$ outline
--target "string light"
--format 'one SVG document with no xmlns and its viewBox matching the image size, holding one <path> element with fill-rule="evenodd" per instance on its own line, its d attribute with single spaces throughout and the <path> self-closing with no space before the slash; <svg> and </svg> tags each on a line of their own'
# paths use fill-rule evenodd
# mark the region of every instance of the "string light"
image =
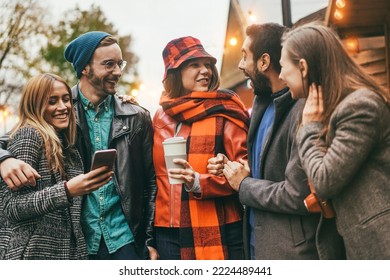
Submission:
<svg viewBox="0 0 390 280">
<path fill-rule="evenodd" d="M 232 46 L 236 46 L 237 44 L 237 38 L 236 37 L 232 37 L 229 41 L 229 44 Z"/>
<path fill-rule="evenodd" d="M 248 13 L 249 17 L 249 19 L 252 23 L 256 22 L 257 18 L 256 17 L 252 12 L 251 9 Z"/>
<path fill-rule="evenodd" d="M 348 38 L 345 42 L 345 44 L 347 51 L 352 52 L 350 53 L 355 53 L 359 52 L 359 42 L 357 38 Z"/>
<path fill-rule="evenodd" d="M 336 2 L 336 6 L 341 9 L 345 7 L 346 4 L 344 0 L 337 0 Z"/>
<path fill-rule="evenodd" d="M 343 18 L 343 14 L 340 10 L 336 9 L 334 13 L 334 16 L 336 20 L 341 20 Z"/>
</svg>

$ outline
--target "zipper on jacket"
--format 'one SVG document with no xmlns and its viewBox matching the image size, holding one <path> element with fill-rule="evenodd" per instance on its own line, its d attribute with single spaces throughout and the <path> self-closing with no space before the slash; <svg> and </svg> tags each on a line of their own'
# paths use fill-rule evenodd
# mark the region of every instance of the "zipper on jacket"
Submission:
<svg viewBox="0 0 390 280">
<path fill-rule="evenodd" d="M 170 222 L 170 226 L 172 229 L 173 225 L 173 221 L 174 205 L 174 185 L 172 184 L 170 184 L 170 220 L 169 224 Z"/>
</svg>

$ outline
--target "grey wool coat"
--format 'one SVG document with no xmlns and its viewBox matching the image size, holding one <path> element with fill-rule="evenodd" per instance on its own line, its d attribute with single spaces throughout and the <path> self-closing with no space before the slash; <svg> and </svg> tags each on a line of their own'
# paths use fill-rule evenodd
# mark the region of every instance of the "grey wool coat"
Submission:
<svg viewBox="0 0 390 280">
<path fill-rule="evenodd" d="M 348 259 L 390 259 L 390 109 L 380 96 L 366 89 L 360 89 L 348 95 L 336 108 L 331 117 L 329 127 L 330 138 L 328 146 L 323 139 L 317 139 L 322 128 L 322 124 L 315 122 L 308 123 L 301 128 L 298 135 L 299 154 L 304 168 L 311 179 L 318 195 L 323 198 L 331 198 L 335 209 L 337 229 L 344 239 L 345 246 Z"/>
<path fill-rule="evenodd" d="M 41 179 L 37 180 L 37 187 L 25 187 L 18 191 L 10 190 L 4 181 L 0 182 L 0 259 L 49 259 L 53 260 L 64 259 L 87 259 L 86 246 L 80 223 L 81 197 L 74 197 L 72 201 L 68 201 L 64 186 L 64 181 L 58 172 L 54 173 L 50 171 L 45 155 L 43 140 L 36 129 L 29 127 L 25 127 L 18 130 L 8 145 L 8 150 L 14 154 L 17 158 L 30 164 L 41 175 Z M 72 156 L 74 165 L 68 164 L 70 159 L 65 159 L 67 175 L 69 179 L 83 172 L 83 167 L 77 151 Z"/>
<path fill-rule="evenodd" d="M 303 101 L 294 101 L 289 91 L 274 99 L 269 96 L 255 96 L 248 136 L 248 156 L 250 166 L 252 159 L 252 149 L 254 145 L 254 140 L 263 115 L 270 102 L 275 102 L 275 119 L 262 149 L 260 174 L 263 179 L 247 177 L 240 183 L 239 196 L 241 203 L 245 205 L 244 228 L 244 244 L 245 258 L 250 258 L 249 231 L 248 214 L 251 207 L 254 211 L 254 217 L 255 253 L 256 259 L 318 259 L 315 237 L 320 218 L 320 214 L 309 214 L 304 205 L 304 199 L 310 192 L 307 182 L 307 178 L 301 166 L 295 141 L 299 117 L 302 110 Z"/>
</svg>

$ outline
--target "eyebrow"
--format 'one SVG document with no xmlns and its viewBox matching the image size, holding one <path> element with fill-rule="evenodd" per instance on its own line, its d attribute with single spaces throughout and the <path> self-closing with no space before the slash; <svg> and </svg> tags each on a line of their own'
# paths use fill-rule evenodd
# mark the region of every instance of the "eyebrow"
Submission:
<svg viewBox="0 0 390 280">
<path fill-rule="evenodd" d="M 112 58 L 103 60 L 103 62 L 113 61 L 116 62 L 120 62 L 124 60 L 122 59 L 118 60 L 118 61 L 114 59 L 110 59 Z"/>
</svg>

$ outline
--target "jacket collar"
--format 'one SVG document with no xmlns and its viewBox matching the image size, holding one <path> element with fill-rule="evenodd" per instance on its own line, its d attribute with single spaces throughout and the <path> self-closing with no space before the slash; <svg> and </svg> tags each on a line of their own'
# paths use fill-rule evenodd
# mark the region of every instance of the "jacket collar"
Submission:
<svg viewBox="0 0 390 280">
<path fill-rule="evenodd" d="M 268 106 L 270 102 L 274 102 L 275 106 L 275 113 L 276 119 L 275 117 L 274 123 L 278 123 L 280 118 L 285 114 L 289 112 L 289 107 L 291 107 L 296 101 L 292 99 L 290 91 L 286 88 L 279 92 L 278 92 L 276 96 L 272 96 L 268 95 L 266 96 L 256 95 L 254 99 L 253 107 L 252 112 L 248 134 L 248 146 L 251 146 L 254 139 L 254 136 L 260 124 L 262 117 Z"/>
</svg>

